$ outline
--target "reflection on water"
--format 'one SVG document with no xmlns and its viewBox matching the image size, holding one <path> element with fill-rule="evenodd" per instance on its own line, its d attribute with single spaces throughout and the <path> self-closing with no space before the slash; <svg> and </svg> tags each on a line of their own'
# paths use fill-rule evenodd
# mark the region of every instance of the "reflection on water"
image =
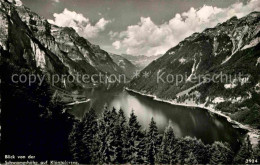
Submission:
<svg viewBox="0 0 260 165">
<path fill-rule="evenodd" d="M 138 120 L 144 129 L 147 128 L 152 117 L 154 118 L 156 122 L 160 132 L 163 132 L 166 126 L 170 124 L 173 126 L 175 134 L 179 137 L 188 136 L 195 137 L 199 139 L 206 143 L 212 143 L 215 141 L 220 141 L 227 142 L 231 144 L 232 148 L 236 149 L 238 146 L 240 141 L 245 133 L 242 130 L 233 128 L 231 124 L 224 118 L 211 114 L 206 110 L 198 108 L 190 108 L 178 106 L 156 101 L 151 98 L 142 96 L 134 93 L 121 90 L 112 91 L 94 90 L 96 91 L 86 91 L 84 94 L 92 100 L 88 103 L 86 103 L 74 106 L 71 113 L 77 117 L 81 118 L 88 109 L 92 106 L 96 111 L 99 116 L 102 112 L 105 105 L 111 109 L 114 107 L 118 110 L 120 108 L 124 110 L 126 116 L 130 116 L 131 112 L 133 109 L 138 118 Z"/>
</svg>

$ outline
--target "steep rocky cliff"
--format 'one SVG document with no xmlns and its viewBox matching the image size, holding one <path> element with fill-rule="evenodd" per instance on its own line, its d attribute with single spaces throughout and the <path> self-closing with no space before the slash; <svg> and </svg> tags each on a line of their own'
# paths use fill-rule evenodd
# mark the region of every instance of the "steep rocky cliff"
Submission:
<svg viewBox="0 0 260 165">
<path fill-rule="evenodd" d="M 28 8 L 19 3 L 19 1 L 5 0 L 1 0 L 0 3 L 1 7 L 0 12 L 0 19 L 1 23 L 0 28 L 1 33 L 0 44 L 2 49 L 10 53 L 12 57 L 8 57 L 11 62 L 17 65 L 25 65 L 29 67 L 33 70 L 38 69 L 44 73 L 54 75 L 52 74 L 65 75 L 78 75 L 86 74 L 91 75 L 100 73 L 107 74 L 114 74 L 118 75 L 124 73 L 122 69 L 114 62 L 106 51 L 102 50 L 99 46 L 91 44 L 88 40 L 79 36 L 74 29 L 65 27 L 60 27 L 49 24 L 46 19 L 39 16 Z M 85 84 L 81 82 L 74 82 L 69 84 L 64 81 L 56 85 L 60 87 L 77 86 L 87 86 L 92 84 Z"/>
<path fill-rule="evenodd" d="M 240 19 L 234 17 L 223 23 L 216 26 L 216 27 L 204 30 L 202 33 L 195 33 L 181 42 L 176 46 L 167 51 L 162 57 L 154 61 L 143 70 L 138 78 L 131 81 L 130 88 L 143 93 L 154 95 L 162 99 L 171 100 L 175 102 L 191 104 L 204 104 L 205 106 L 212 107 L 228 114 L 238 121 L 251 124 L 260 127 L 260 53 L 259 49 L 260 33 L 260 12 L 254 12 Z"/>
</svg>

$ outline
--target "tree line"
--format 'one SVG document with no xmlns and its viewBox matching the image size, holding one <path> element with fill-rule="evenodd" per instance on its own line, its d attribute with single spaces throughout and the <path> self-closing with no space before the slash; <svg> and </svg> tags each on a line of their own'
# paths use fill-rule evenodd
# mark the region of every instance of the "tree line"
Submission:
<svg viewBox="0 0 260 165">
<path fill-rule="evenodd" d="M 95 164 L 104 163 L 123 164 L 127 163 L 136 164 L 206 164 L 221 164 L 244 163 L 249 159 L 259 160 L 259 145 L 257 150 L 253 151 L 252 147 L 248 138 L 236 155 L 233 151 L 228 143 L 216 142 L 210 145 L 205 145 L 202 141 L 195 138 L 188 137 L 180 138 L 176 137 L 173 129 L 170 125 L 166 128 L 163 134 L 160 134 L 153 118 L 151 120 L 148 130 L 143 130 L 140 125 L 134 112 L 132 111 L 128 120 L 126 118 L 122 109 L 117 112 L 114 107 L 111 111 L 106 108 L 103 113 L 98 119 L 94 109 L 90 109 L 84 116 L 82 120 L 75 122 L 69 137 L 70 150 L 75 160 L 80 163 L 85 164 Z"/>
</svg>

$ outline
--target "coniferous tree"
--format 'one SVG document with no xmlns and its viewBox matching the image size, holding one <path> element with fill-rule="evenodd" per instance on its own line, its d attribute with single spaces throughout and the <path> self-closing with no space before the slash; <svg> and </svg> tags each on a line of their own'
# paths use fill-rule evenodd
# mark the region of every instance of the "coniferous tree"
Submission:
<svg viewBox="0 0 260 165">
<path fill-rule="evenodd" d="M 234 163 L 238 163 L 241 164 L 246 163 L 246 159 L 249 159 L 253 157 L 253 153 L 252 146 L 250 142 L 249 136 L 247 136 L 246 140 L 242 145 L 239 151 L 234 159 Z"/>
<path fill-rule="evenodd" d="M 138 146 L 141 141 L 142 141 L 141 137 L 142 133 L 141 130 L 141 126 L 137 120 L 137 116 L 135 115 L 133 111 L 132 111 L 130 115 L 130 116 L 127 129 L 127 136 L 128 140 L 126 145 L 127 149 L 126 148 L 127 161 L 130 163 L 137 163 Z"/>
<path fill-rule="evenodd" d="M 214 142 L 211 147 L 210 154 L 211 152 L 210 163 L 211 164 L 231 164 L 232 162 L 232 157 L 233 153 L 228 144 L 224 144 L 221 142 Z"/>
<path fill-rule="evenodd" d="M 190 152 L 188 158 L 186 158 L 184 162 L 186 162 L 184 163 L 190 165 L 188 164 L 193 165 L 199 164 L 198 163 L 198 162 L 196 158 L 193 153 L 194 152 Z"/>
<path fill-rule="evenodd" d="M 149 127 L 149 129 L 147 137 L 148 141 L 147 148 L 147 157 L 148 163 L 153 164 L 155 164 L 157 160 L 158 154 L 160 143 L 158 128 L 157 129 L 156 123 L 152 117 Z"/>
<path fill-rule="evenodd" d="M 116 161 L 122 161 L 123 157 L 122 158 L 122 153 L 120 153 L 120 149 L 121 151 L 123 150 L 119 147 L 122 147 L 123 145 L 122 139 L 119 139 L 121 135 L 118 135 L 118 134 L 120 131 L 119 124 L 118 113 L 117 113 L 115 108 L 113 107 L 110 114 L 110 122 L 108 129 L 109 129 L 109 133 L 107 137 L 107 139 L 109 142 L 109 146 L 108 147 L 110 155 L 110 162 L 113 163 L 119 163 Z"/>
<path fill-rule="evenodd" d="M 177 163 L 183 164 L 186 157 L 187 159 L 188 157 L 188 153 L 189 155 L 190 150 L 189 148 L 191 144 L 190 137 L 184 137 L 186 138 L 181 138 L 177 140 L 176 147 L 176 157 Z"/>
<path fill-rule="evenodd" d="M 113 116 L 116 114 L 115 110 L 109 111 L 106 107 L 101 118 L 99 121 L 99 132 L 98 136 L 100 143 L 100 148 L 99 153 L 100 163 L 110 163 L 114 161 L 115 159 L 115 150 L 114 145 L 115 141 L 114 134 L 114 128 L 116 116 Z"/>
<path fill-rule="evenodd" d="M 142 131 L 140 134 L 140 140 L 141 140 L 138 144 L 136 148 L 137 148 L 137 152 L 136 161 L 137 164 L 143 164 L 147 163 L 147 157 L 146 159 L 147 153 L 147 149 L 146 151 L 147 145 L 147 135 L 146 131 Z"/>
<path fill-rule="evenodd" d="M 126 153 L 125 149 L 127 140 L 126 133 L 126 119 L 124 113 L 122 109 L 120 109 L 117 115 L 117 119 L 115 127 L 115 148 L 116 146 L 115 153 L 115 157 L 116 155 L 115 162 L 113 163 L 117 163 L 121 164 L 126 163 Z"/>
<path fill-rule="evenodd" d="M 176 140 L 175 150 L 176 156 L 176 162 L 181 164 L 185 163 L 185 159 L 189 158 L 191 151 L 196 159 L 196 161 L 200 164 L 205 164 L 209 163 L 209 158 L 207 157 L 210 157 L 209 153 L 210 147 L 204 145 L 201 140 L 197 140 L 196 138 L 186 137 L 184 138 L 180 138 Z"/>
<path fill-rule="evenodd" d="M 97 163 L 97 158 L 99 157 L 95 154 L 98 152 L 98 141 L 96 140 L 96 136 L 98 132 L 97 117 L 95 112 L 94 109 L 91 108 L 89 112 L 85 113 L 85 114 L 82 121 L 83 126 L 83 130 L 82 135 L 83 133 L 82 140 L 82 141 L 84 145 L 84 150 L 83 163 L 88 164 L 93 163 Z"/>
<path fill-rule="evenodd" d="M 69 140 L 70 150 L 72 154 L 74 160 L 75 160 L 80 163 L 82 163 L 84 154 L 84 146 L 82 140 L 82 136 L 83 124 L 81 122 L 77 121 L 76 121 L 73 126 L 72 130 L 69 136 Z"/>
<path fill-rule="evenodd" d="M 254 157 L 258 162 L 255 163 L 259 163 L 260 159 L 260 144 L 259 142 L 254 152 Z"/>
<path fill-rule="evenodd" d="M 176 144 L 176 140 L 174 132 L 172 127 L 170 126 L 169 126 L 165 129 L 163 139 L 162 138 L 162 143 L 160 147 L 159 159 L 159 163 L 166 164 L 175 164 L 176 162 L 176 154 L 175 150 Z"/>
<path fill-rule="evenodd" d="M 197 162 L 200 164 L 205 164 L 209 163 L 210 151 L 209 153 L 210 147 L 211 146 L 207 146 L 199 139 L 198 141 L 195 137 L 193 140 L 194 144 L 192 147 L 193 147 L 192 150 L 193 153 L 196 158 Z"/>
</svg>

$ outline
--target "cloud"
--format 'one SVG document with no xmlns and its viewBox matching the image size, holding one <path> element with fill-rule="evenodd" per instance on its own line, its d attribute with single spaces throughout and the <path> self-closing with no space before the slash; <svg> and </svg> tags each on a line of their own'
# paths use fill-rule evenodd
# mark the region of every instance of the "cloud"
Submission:
<svg viewBox="0 0 260 165">
<path fill-rule="evenodd" d="M 167 50 L 176 45 L 181 41 L 195 32 L 202 32 L 206 28 L 214 27 L 219 23 L 227 20 L 233 16 L 240 18 L 248 14 L 253 11 L 260 11 L 260 0 L 251 0 L 246 4 L 240 3 L 236 3 L 232 5 L 227 8 L 221 8 L 210 6 L 205 5 L 199 9 L 191 8 L 185 12 L 176 14 L 173 18 L 166 22 L 162 24 L 158 25 L 153 22 L 150 17 L 141 17 L 139 23 L 135 25 L 128 26 L 126 30 L 121 32 L 110 32 L 110 38 L 116 40 L 112 45 L 117 49 L 126 49 L 126 53 L 135 55 L 144 54 L 149 55 L 164 54 Z"/>
<path fill-rule="evenodd" d="M 107 34 L 109 35 L 111 40 L 112 40 L 119 35 L 119 32 L 115 32 L 111 31 Z"/>
<path fill-rule="evenodd" d="M 69 11 L 69 10 L 65 8 L 63 12 L 59 14 L 55 13 L 53 14 L 54 18 L 54 20 L 48 20 L 49 23 L 54 24 L 58 26 L 66 27 L 70 27 L 74 28 L 79 35 L 86 38 L 93 38 L 97 37 L 100 32 L 105 30 L 106 25 L 112 21 L 108 20 L 107 20 L 103 18 L 102 18 L 94 25 L 91 24 L 89 18 L 84 17 L 82 14 L 77 13 L 74 11 Z"/>
<path fill-rule="evenodd" d="M 121 42 L 120 41 L 116 41 L 111 44 L 113 45 L 115 49 L 120 49 L 121 45 Z"/>
</svg>

